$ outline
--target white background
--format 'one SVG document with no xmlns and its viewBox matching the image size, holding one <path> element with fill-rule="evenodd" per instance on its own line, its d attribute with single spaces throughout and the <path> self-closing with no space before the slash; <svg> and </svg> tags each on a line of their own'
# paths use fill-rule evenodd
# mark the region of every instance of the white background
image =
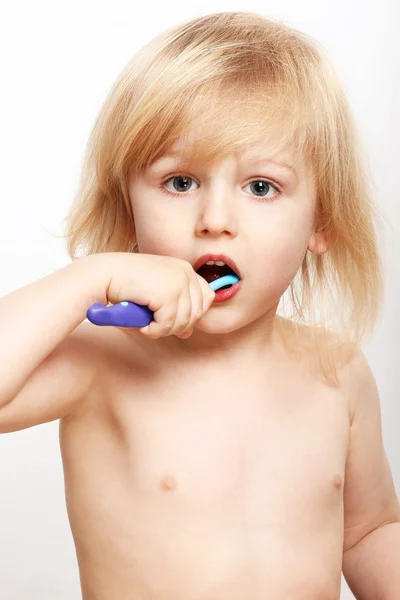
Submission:
<svg viewBox="0 0 400 600">
<path fill-rule="evenodd" d="M 301 0 L 263 0 L 242 2 L 217 0 L 187 3 L 152 1 L 148 2 L 84 0 L 77 2 L 3 0 L 0 9 L 0 169 L 1 175 L 0 262 L 1 266 L 0 297 L 69 263 L 63 241 L 51 236 L 62 233 L 62 222 L 74 195 L 86 140 L 95 118 L 114 80 L 134 53 L 155 35 L 177 22 L 208 13 L 226 10 L 247 10 L 279 18 L 317 38 L 328 49 L 346 89 L 366 146 L 378 200 L 387 220 L 385 259 L 386 263 L 387 293 L 383 316 L 372 340 L 364 349 L 375 375 L 380 390 L 384 441 L 398 492 L 400 488 L 399 436 L 400 432 L 400 359 L 398 349 L 400 318 L 398 314 L 400 277 L 400 200 L 398 192 L 400 119 L 398 115 L 399 97 L 399 40 L 395 25 L 399 12 L 394 0 Z M 0 436 L 0 596 L 2 600 L 78 600 L 80 596 L 79 579 L 73 544 L 65 509 L 62 467 L 59 453 L 57 421 L 16 433 Z M 342 600 L 353 598 L 343 579 Z"/>
</svg>

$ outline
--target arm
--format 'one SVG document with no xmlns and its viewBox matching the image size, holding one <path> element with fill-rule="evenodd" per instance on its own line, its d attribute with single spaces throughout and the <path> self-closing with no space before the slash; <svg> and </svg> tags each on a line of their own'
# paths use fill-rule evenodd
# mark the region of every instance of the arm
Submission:
<svg viewBox="0 0 400 600">
<path fill-rule="evenodd" d="M 0 299 L 0 434 L 65 416 L 89 385 L 92 374 L 87 367 L 84 354 L 85 350 L 83 329 L 77 327 L 85 318 L 87 308 L 95 301 L 106 303 L 107 276 L 99 255 L 93 255 L 75 262 L 41 279 L 16 290 Z"/>
<path fill-rule="evenodd" d="M 381 416 L 379 397 L 375 379 L 364 356 L 360 351 L 347 366 L 343 374 L 343 388 L 348 399 L 351 425 L 350 445 L 346 465 L 344 492 L 344 537 L 343 574 L 351 590 L 358 600 L 397 600 L 400 596 L 400 508 L 382 439 Z"/>
</svg>

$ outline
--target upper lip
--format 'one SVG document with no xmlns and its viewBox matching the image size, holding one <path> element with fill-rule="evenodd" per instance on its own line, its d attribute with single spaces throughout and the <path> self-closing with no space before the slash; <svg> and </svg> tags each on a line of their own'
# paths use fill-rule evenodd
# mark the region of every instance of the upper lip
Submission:
<svg viewBox="0 0 400 600">
<path fill-rule="evenodd" d="M 192 268 L 196 271 L 208 261 L 223 261 L 227 265 L 241 278 L 241 274 L 239 269 L 234 260 L 228 256 L 223 254 L 206 254 L 197 259 Z"/>
</svg>

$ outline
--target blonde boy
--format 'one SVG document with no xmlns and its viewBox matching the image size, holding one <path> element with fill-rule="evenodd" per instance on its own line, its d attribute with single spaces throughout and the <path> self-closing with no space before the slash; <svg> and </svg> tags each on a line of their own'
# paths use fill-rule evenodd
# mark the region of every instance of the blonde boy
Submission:
<svg viewBox="0 0 400 600">
<path fill-rule="evenodd" d="M 68 512 L 77 553 L 83 600 L 339 600 L 341 569 L 358 600 L 394 600 L 400 597 L 400 510 L 382 440 L 379 400 L 374 378 L 360 347 L 375 324 L 382 301 L 382 275 L 376 235 L 379 215 L 371 196 L 349 107 L 330 64 L 313 39 L 282 24 L 252 13 L 229 12 L 200 17 L 163 33 L 141 50 L 126 67 L 105 101 L 90 138 L 79 191 L 67 221 L 68 247 L 72 264 L 0 300 L 1 361 L 0 432 L 7 433 L 59 418 Z M 83 320 L 91 303 L 114 304 L 126 300 L 149 306 L 155 319 L 147 328 L 99 327 Z M 238 292 L 223 303 L 207 284 L 223 267 L 225 262 L 241 276 Z M 278 305 L 290 302 L 290 316 L 278 315 Z"/>
</svg>

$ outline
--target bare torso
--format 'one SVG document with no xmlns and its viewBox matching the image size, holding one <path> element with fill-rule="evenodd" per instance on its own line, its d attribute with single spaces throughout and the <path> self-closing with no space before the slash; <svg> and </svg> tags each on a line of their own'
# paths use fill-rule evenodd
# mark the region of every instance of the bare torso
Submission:
<svg viewBox="0 0 400 600">
<path fill-rule="evenodd" d="M 132 360 L 132 344 L 124 334 L 111 328 L 98 328 L 99 344 L 99 383 L 74 416 L 60 421 L 60 436 L 69 517 L 76 548 L 84 600 L 339 600 L 343 541 L 343 486 L 350 431 L 347 405 L 339 390 L 309 376 L 301 366 L 280 357 L 273 361 L 210 363 L 199 364 L 188 358 L 177 365 L 159 350 L 156 341 L 146 340 Z"/>
</svg>

